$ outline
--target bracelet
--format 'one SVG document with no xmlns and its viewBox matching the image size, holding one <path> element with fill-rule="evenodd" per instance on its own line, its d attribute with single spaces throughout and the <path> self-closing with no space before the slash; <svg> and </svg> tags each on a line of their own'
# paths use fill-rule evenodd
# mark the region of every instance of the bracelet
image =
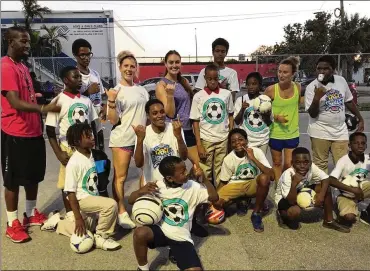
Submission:
<svg viewBox="0 0 370 271">
<path fill-rule="evenodd" d="M 115 101 L 107 100 L 109 101 L 108 102 L 113 103 L 117 102 Z"/>
</svg>

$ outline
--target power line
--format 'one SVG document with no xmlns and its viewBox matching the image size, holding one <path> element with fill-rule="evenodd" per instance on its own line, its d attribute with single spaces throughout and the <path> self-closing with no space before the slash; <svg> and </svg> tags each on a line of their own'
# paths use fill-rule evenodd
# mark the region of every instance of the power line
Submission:
<svg viewBox="0 0 370 271">
<path fill-rule="evenodd" d="M 179 2 L 174 3 L 169 1 L 165 3 L 149 3 L 155 1 L 147 1 L 144 3 L 109 3 L 109 5 L 124 6 L 169 6 L 169 5 L 176 6 L 185 6 L 204 5 L 209 5 L 209 2 L 204 3 L 200 3 L 196 1 L 194 1 L 191 3 L 181 3 L 183 2 L 177 3 Z M 101 5 L 107 5 L 107 2 L 100 2 L 82 1 L 74 1 L 72 2 L 83 3 L 87 3 Z M 225 4 L 225 2 L 213 2 L 212 5 L 217 4 Z"/>
<path fill-rule="evenodd" d="M 132 22 L 139 21 L 152 21 L 169 20 L 173 20 L 192 19 L 213 18 L 218 18 L 222 15 L 209 15 L 211 16 L 204 16 L 186 17 L 182 17 L 162 18 L 142 19 L 125 19 L 115 20 L 118 21 Z M 322 9 L 320 8 L 319 10 L 315 9 L 316 10 L 302 10 L 290 11 L 270 12 L 259 13 L 239 14 L 233 14 L 223 15 L 221 16 L 224 17 L 230 17 L 245 16 L 256 15 L 275 14 L 281 14 L 281 13 L 285 14 L 290 13 L 312 12 L 316 12 Z"/>
</svg>

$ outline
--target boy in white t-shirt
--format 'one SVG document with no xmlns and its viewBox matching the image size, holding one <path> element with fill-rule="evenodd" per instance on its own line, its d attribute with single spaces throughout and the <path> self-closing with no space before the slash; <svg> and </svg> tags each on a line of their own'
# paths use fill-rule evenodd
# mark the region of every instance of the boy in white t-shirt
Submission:
<svg viewBox="0 0 370 271">
<path fill-rule="evenodd" d="M 86 122 L 72 125 L 68 130 L 67 135 L 67 139 L 69 146 L 73 147 L 75 151 L 69 161 L 66 168 L 66 177 L 64 190 L 70 203 L 75 219 L 75 233 L 79 236 L 86 234 L 86 225 L 81 213 L 82 212 L 87 215 L 97 215 L 98 219 L 94 241 L 96 247 L 108 251 L 112 251 L 121 248 L 121 245 L 114 241 L 111 237 L 114 233 L 117 217 L 117 204 L 113 199 L 105 197 L 99 196 L 98 188 L 98 177 L 94 160 L 91 149 L 94 147 L 94 137 L 90 126 Z"/>
<path fill-rule="evenodd" d="M 227 54 L 229 50 L 229 45 L 228 41 L 222 38 L 218 38 L 212 42 L 212 52 L 214 60 L 214 64 L 218 67 L 219 71 L 219 75 L 218 80 L 221 88 L 229 90 L 232 94 L 233 101 L 235 101 L 236 93 L 240 91 L 237 73 L 234 69 L 225 66 L 225 59 Z M 200 72 L 195 87 L 198 90 L 204 89 L 207 85 L 205 79 L 205 67 Z"/>
<path fill-rule="evenodd" d="M 270 130 L 269 126 L 271 125 L 272 121 L 271 116 L 271 112 L 266 113 L 262 114 L 254 110 L 253 103 L 255 98 L 257 98 L 260 94 L 261 89 L 262 85 L 262 77 L 260 73 L 256 72 L 251 72 L 253 73 L 249 73 L 246 79 L 246 84 L 248 92 L 247 94 L 243 96 L 236 99 L 234 110 L 234 116 L 235 122 L 239 127 L 247 132 L 248 137 L 248 141 L 249 147 L 256 147 L 261 149 L 266 155 L 268 147 L 269 138 Z"/>
<path fill-rule="evenodd" d="M 251 219 L 255 232 L 263 232 L 264 228 L 262 220 L 262 214 L 263 204 L 268 194 L 270 182 L 273 180 L 273 171 L 265 155 L 260 149 L 252 147 L 248 147 L 247 133 L 243 130 L 239 128 L 235 128 L 229 133 L 228 140 L 232 151 L 225 157 L 222 165 L 220 177 L 221 181 L 218 187 L 219 201 L 213 205 L 215 208 L 221 210 L 226 204 L 243 196 L 252 197 L 256 197 L 256 201 L 255 208 L 252 214 Z"/>
<path fill-rule="evenodd" d="M 132 193 L 129 198 L 129 203 L 132 204 L 140 197 L 146 194 L 153 194 L 161 199 L 164 209 L 164 215 L 161 222 L 157 225 L 139 227 L 135 229 L 133 240 L 134 248 L 139 267 L 138 270 L 149 270 L 147 255 L 148 248 L 153 249 L 157 247 L 165 247 L 169 246 L 180 270 L 202 270 L 202 265 L 195 249 L 191 234 L 192 221 L 195 209 L 200 204 L 210 202 L 215 202 L 219 199 L 216 190 L 208 180 L 204 180 L 203 184 L 198 183 L 190 179 L 184 162 L 181 158 L 174 156 L 168 156 L 163 159 L 159 166 L 159 170 L 164 179 L 155 183 L 151 182 L 142 188 Z M 170 214 L 172 209 L 179 210 L 177 218 Z"/>
<path fill-rule="evenodd" d="M 106 104 L 103 101 L 102 97 L 105 93 L 104 87 L 102 83 L 101 78 L 98 72 L 90 68 L 89 66 L 93 53 L 91 52 L 92 48 L 91 44 L 87 40 L 83 39 L 78 39 L 73 42 L 72 47 L 72 52 L 75 57 L 77 61 L 77 66 L 82 76 L 82 85 L 79 91 L 83 95 L 89 98 L 92 102 L 97 114 L 103 118 L 101 119 L 105 119 Z M 103 128 L 99 119 L 96 123 L 97 123 L 97 146 L 100 150 L 104 151 L 104 139 Z"/>
<path fill-rule="evenodd" d="M 187 158 L 187 147 L 184 141 L 184 136 L 182 130 L 182 125 L 179 120 L 173 121 L 170 123 L 165 123 L 166 115 L 163 103 L 157 99 L 153 99 L 146 102 L 145 109 L 147 116 L 151 123 L 146 128 L 141 125 L 133 127 L 137 136 L 134 157 L 136 166 L 139 168 L 143 168 L 144 180 L 146 182 L 151 182 L 164 179 L 163 178 L 158 169 L 161 161 L 168 156 L 176 156 L 185 161 Z"/>
<path fill-rule="evenodd" d="M 301 213 L 301 209 L 297 203 L 297 195 L 301 190 L 303 188 L 310 188 L 316 191 L 315 202 L 315 206 L 318 207 L 324 206 L 324 216 L 323 227 L 336 230 L 342 232 L 348 233 L 350 230 L 336 222 L 333 218 L 333 204 L 330 186 L 330 180 L 328 175 L 314 164 L 312 162 L 310 152 L 305 148 L 299 147 L 294 149 L 292 155 L 292 167 L 284 171 L 278 182 L 275 195 L 275 202 L 278 207 L 277 214 L 278 222 L 281 227 L 287 227 L 293 230 L 298 230 L 300 225 L 297 219 Z"/>
<path fill-rule="evenodd" d="M 65 167 L 73 152 L 72 148 L 67 144 L 66 135 L 67 131 L 70 126 L 76 123 L 86 123 L 91 124 L 93 132 L 96 136 L 96 120 L 99 118 L 89 98 L 82 95 L 78 91 L 82 84 L 81 75 L 77 68 L 72 66 L 67 66 L 61 70 L 60 77 L 65 85 L 65 89 L 53 100 L 58 99 L 58 103 L 61 107 L 61 111 L 58 113 L 48 113 L 45 123 L 46 127 L 46 132 L 48 136 L 50 144 L 56 156 L 61 163 L 57 186 L 58 188 L 63 190 L 65 179 Z M 64 204 L 67 214 L 71 209 L 69 203 L 66 199 L 62 190 Z M 56 135 L 56 127 L 59 131 L 59 136 L 58 141 Z"/>
<path fill-rule="evenodd" d="M 356 132 L 349 136 L 349 146 L 351 150 L 348 154 L 339 159 L 334 169 L 330 174 L 331 180 L 330 184 L 340 190 L 349 192 L 355 194 L 355 200 L 341 195 L 337 196 L 337 201 L 341 223 L 349 227 L 356 222 L 358 212 L 357 201 L 370 198 L 370 154 L 365 154 L 367 146 L 367 137 L 364 133 Z M 343 179 L 349 175 L 351 176 L 355 176 L 359 185 L 358 187 L 351 187 L 342 183 Z M 368 205 L 367 209 L 360 214 L 360 221 L 370 226 L 370 205 Z"/>
<path fill-rule="evenodd" d="M 193 122 L 194 133 L 196 138 L 198 152 L 200 159 L 200 164 L 205 174 L 206 178 L 211 181 L 212 175 L 214 184 L 217 188 L 219 181 L 219 174 L 221 170 L 222 161 L 227 153 L 227 139 L 229 131 L 233 128 L 234 121 L 233 118 L 234 107 L 230 91 L 220 88 L 218 84 L 218 67 L 213 64 L 206 66 L 205 73 L 206 87 L 195 94 L 193 98 L 190 115 L 190 118 Z"/>
</svg>

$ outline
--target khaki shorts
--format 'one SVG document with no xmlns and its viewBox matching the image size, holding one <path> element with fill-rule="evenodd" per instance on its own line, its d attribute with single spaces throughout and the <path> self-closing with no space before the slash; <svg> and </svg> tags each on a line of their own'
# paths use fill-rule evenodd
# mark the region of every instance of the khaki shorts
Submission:
<svg viewBox="0 0 370 271">
<path fill-rule="evenodd" d="M 347 214 L 353 214 L 358 215 L 358 210 L 357 205 L 355 200 L 342 196 L 338 196 L 337 201 L 338 207 L 340 214 L 340 216 L 344 216 Z M 364 195 L 365 198 L 370 198 L 370 181 L 367 181 L 362 184 L 362 188 Z"/>
<path fill-rule="evenodd" d="M 58 189 L 64 189 L 65 179 L 65 174 L 66 174 L 65 170 L 65 166 L 61 164 L 59 174 L 57 186 Z M 66 144 L 60 144 L 60 146 L 61 150 L 67 152 L 68 156 L 71 157 L 74 151 L 70 147 L 65 145 Z"/>
<path fill-rule="evenodd" d="M 249 181 L 241 182 L 229 183 L 222 187 L 218 190 L 219 198 L 225 200 L 225 202 L 244 196 L 251 197 L 255 197 L 257 190 L 257 182 L 255 179 Z"/>
</svg>

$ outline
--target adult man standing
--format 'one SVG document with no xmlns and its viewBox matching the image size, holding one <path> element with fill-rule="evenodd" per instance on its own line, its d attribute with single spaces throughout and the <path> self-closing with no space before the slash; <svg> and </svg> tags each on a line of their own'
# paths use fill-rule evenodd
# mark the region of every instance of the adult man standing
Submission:
<svg viewBox="0 0 370 271">
<path fill-rule="evenodd" d="M 48 105 L 38 105 L 32 83 L 32 80 L 28 68 L 22 63 L 22 59 L 29 55 L 30 43 L 30 37 L 28 33 L 24 28 L 18 27 L 12 27 L 7 30 L 6 37 L 8 43 L 7 56 L 4 56 L 1 61 L 1 79 L 2 83 L 1 90 L 2 97 L 1 102 L 1 162 L 5 191 L 5 199 L 8 222 L 6 232 L 6 236 L 16 243 L 21 243 L 31 239 L 24 228 L 28 226 L 41 225 L 47 218 L 36 209 L 36 204 L 38 189 L 38 183 L 44 180 L 46 164 L 46 157 L 45 142 L 42 133 L 42 125 L 40 113 L 51 112 L 59 112 L 60 108 L 55 102 Z M 24 214 L 23 227 L 18 219 L 18 206 L 19 186 L 24 186 L 26 195 L 26 211 Z"/>
<path fill-rule="evenodd" d="M 233 101 L 235 100 L 236 93 L 240 91 L 239 86 L 237 72 L 233 69 L 225 66 L 225 62 L 224 61 L 227 54 L 229 50 L 229 42 L 222 38 L 217 38 L 212 44 L 212 52 L 214 60 L 214 64 L 219 67 L 219 79 L 220 87 L 224 89 L 228 89 L 232 93 Z M 199 90 L 203 89 L 207 85 L 204 76 L 205 72 L 205 68 L 200 71 L 195 87 L 195 88 Z"/>
<path fill-rule="evenodd" d="M 346 108 L 354 114 L 359 119 L 359 123 L 357 131 L 362 132 L 364 129 L 364 122 L 362 117 L 356 106 L 353 102 L 353 97 L 346 81 L 342 76 L 334 75 L 336 64 L 334 58 L 328 54 L 320 57 L 316 64 L 316 71 L 319 77 L 306 87 L 305 102 L 305 110 L 310 114 L 308 129 L 308 133 L 311 139 L 313 155 L 313 161 L 319 168 L 328 173 L 328 161 L 329 153 L 331 151 L 335 165 L 342 156 L 347 155 L 348 149 L 348 143 L 349 135 L 345 120 L 345 110 Z"/>
<path fill-rule="evenodd" d="M 78 39 L 73 42 L 72 47 L 72 52 L 75 57 L 77 61 L 77 67 L 80 72 L 82 76 L 82 80 L 83 84 L 80 90 L 81 94 L 88 97 L 92 102 L 96 111 L 99 116 L 105 119 L 106 106 L 107 105 L 103 104 L 102 96 L 105 92 L 99 73 L 89 67 L 90 61 L 93 55 L 92 50 L 91 44 L 87 40 L 83 39 Z M 98 134 L 98 146 L 97 146 L 100 150 L 104 151 L 104 140 L 103 127 L 99 118 L 96 122 L 96 126 Z"/>
</svg>

